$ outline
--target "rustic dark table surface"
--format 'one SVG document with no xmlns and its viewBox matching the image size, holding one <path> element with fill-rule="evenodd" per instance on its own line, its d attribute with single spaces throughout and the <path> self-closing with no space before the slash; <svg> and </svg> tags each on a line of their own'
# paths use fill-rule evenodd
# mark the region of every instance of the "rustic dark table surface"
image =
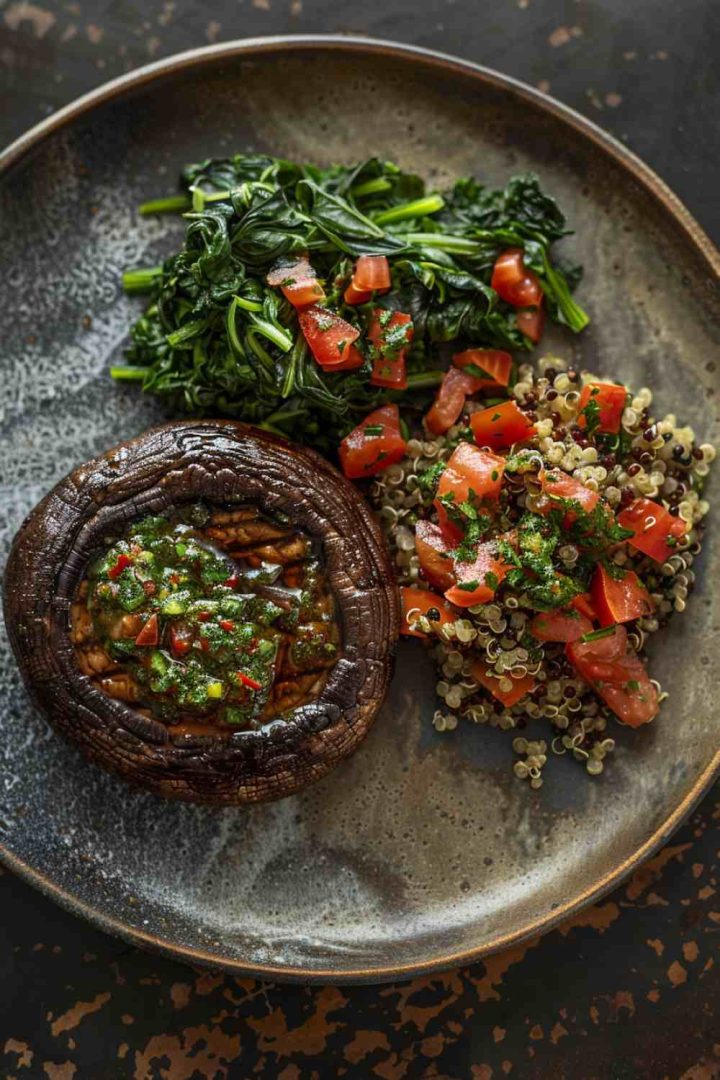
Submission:
<svg viewBox="0 0 720 1080">
<path fill-rule="evenodd" d="M 620 889 L 555 932 L 463 970 L 381 988 L 287 987 L 197 970 L 129 948 L 69 916 L 6 871 L 0 879 L 3 903 L 0 933 L 0 1076 L 20 1078 L 167 1078 L 177 1080 L 224 1077 L 379 1077 L 383 1080 L 418 1077 L 631 1078 L 720 1078 L 720 928 L 719 855 L 720 788 L 715 789 L 670 844 Z M 349 32 L 403 40 L 459 54 L 518 77 L 578 109 L 631 146 L 673 187 L 717 243 L 720 238 L 720 147 L 717 119 L 720 108 L 720 7 L 715 0 L 369 0 L 215 0 L 213 5 L 184 0 L 0 0 L 0 137 L 5 143 L 77 95 L 152 59 L 209 42 L 273 33 Z"/>
</svg>

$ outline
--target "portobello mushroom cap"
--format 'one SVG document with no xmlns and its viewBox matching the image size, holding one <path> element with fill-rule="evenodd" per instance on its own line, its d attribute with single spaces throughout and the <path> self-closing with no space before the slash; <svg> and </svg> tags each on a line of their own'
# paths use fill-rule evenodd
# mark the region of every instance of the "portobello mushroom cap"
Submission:
<svg viewBox="0 0 720 1080">
<path fill-rule="evenodd" d="M 390 558 L 377 524 L 357 490 L 318 454 L 240 422 L 211 420 L 175 422 L 151 430 L 76 469 L 44 498 L 23 523 L 11 549 L 5 581 L 5 618 L 12 646 L 29 692 L 54 727 L 96 763 L 157 794 L 186 801 L 213 804 L 249 803 L 283 798 L 324 775 L 355 750 L 366 735 L 382 703 L 392 674 L 392 658 L 399 631 L 399 609 Z M 316 700 L 256 730 L 183 734 L 107 695 L 80 672 L 70 634 L 71 606 L 89 562 L 135 520 L 198 500 L 225 507 L 250 502 L 269 515 L 284 515 L 291 524 L 322 543 L 326 579 L 334 595 L 343 649 Z"/>
</svg>

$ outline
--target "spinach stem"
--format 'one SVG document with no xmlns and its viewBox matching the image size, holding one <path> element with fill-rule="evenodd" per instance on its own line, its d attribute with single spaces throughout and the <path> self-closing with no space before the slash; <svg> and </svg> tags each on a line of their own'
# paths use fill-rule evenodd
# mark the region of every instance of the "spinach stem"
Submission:
<svg viewBox="0 0 720 1080">
<path fill-rule="evenodd" d="M 253 327 L 256 332 L 261 334 L 278 347 L 283 352 L 287 353 L 292 349 L 293 343 L 292 337 L 279 327 L 265 320 L 260 318 L 252 311 L 250 316 Z"/>
<path fill-rule="evenodd" d="M 590 322 L 589 315 L 573 300 L 566 282 L 562 276 L 556 272 L 552 265 L 545 249 L 543 247 L 543 262 L 544 276 L 550 286 L 550 290 L 562 312 L 570 328 L 576 332 L 581 331 Z"/>
<path fill-rule="evenodd" d="M 393 186 L 392 182 L 382 177 L 378 177 L 354 186 L 350 189 L 350 194 L 355 198 L 363 197 L 368 195 L 377 194 L 392 190 Z"/>
<path fill-rule="evenodd" d="M 276 424 L 283 422 L 293 420 L 306 415 L 306 410 L 298 408 L 286 410 L 280 409 L 275 411 L 271 414 L 261 423 L 258 426 L 265 429 L 277 431 Z"/>
<path fill-rule="evenodd" d="M 140 268 L 124 272 L 122 276 L 122 282 L 124 290 L 129 294 L 138 294 L 150 291 L 162 274 L 162 266 L 156 266 L 147 268 Z"/>
<path fill-rule="evenodd" d="M 295 377 L 298 364 L 303 358 L 306 350 L 305 340 L 302 334 L 298 334 L 293 347 L 283 381 L 281 392 L 281 396 L 284 400 L 291 395 L 295 386 Z"/>
<path fill-rule="evenodd" d="M 245 353 L 242 343 L 237 333 L 236 320 L 236 312 L 238 305 L 238 298 L 234 297 L 228 309 L 226 317 L 226 330 L 228 339 L 232 350 L 237 356 L 244 357 Z"/>
<path fill-rule="evenodd" d="M 434 194 L 389 209 L 372 215 L 372 219 L 376 225 L 382 226 L 388 224 L 414 218 L 423 217 L 441 210 L 445 204 L 443 198 L 438 194 Z"/>
<path fill-rule="evenodd" d="M 194 338 L 207 327 L 207 319 L 199 319 L 190 321 L 166 336 L 166 341 L 171 348 L 181 347 Z"/>
<path fill-rule="evenodd" d="M 479 246 L 477 242 L 463 237 L 441 233 L 432 233 L 410 232 L 403 234 L 403 238 L 413 246 L 434 248 L 436 250 L 450 253 L 471 255 L 476 254 Z"/>
<path fill-rule="evenodd" d="M 247 331 L 247 341 L 250 348 L 253 353 L 267 373 L 273 375 L 275 366 L 273 359 L 257 340 L 256 333 L 257 327 Z"/>
<path fill-rule="evenodd" d="M 150 369 L 146 367 L 135 367 L 127 365 L 110 366 L 110 377 L 119 381 L 139 381 L 144 379 L 148 373 Z"/>
<path fill-rule="evenodd" d="M 142 203 L 139 207 L 139 213 L 144 216 L 153 214 L 177 212 L 189 209 L 191 205 L 191 201 L 185 194 L 155 199 Z"/>
<path fill-rule="evenodd" d="M 440 370 L 430 370 L 426 371 L 409 374 L 407 378 L 407 390 L 416 390 L 435 387 L 441 383 L 444 376 L 445 372 Z"/>
<path fill-rule="evenodd" d="M 249 312 L 261 312 L 263 309 L 263 304 L 237 295 L 235 295 L 233 301 L 233 306 Z"/>
</svg>

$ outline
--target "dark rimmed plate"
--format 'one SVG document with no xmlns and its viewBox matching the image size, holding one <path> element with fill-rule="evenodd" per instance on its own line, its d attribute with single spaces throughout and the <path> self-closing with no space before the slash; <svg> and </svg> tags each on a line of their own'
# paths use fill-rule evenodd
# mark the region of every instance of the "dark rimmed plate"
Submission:
<svg viewBox="0 0 720 1080">
<path fill-rule="evenodd" d="M 434 677 L 413 643 L 403 645 L 391 695 L 372 733 L 357 755 L 303 795 L 267 806 L 221 811 L 172 804 L 138 793 L 91 766 L 50 732 L 28 704 L 4 637 L 0 643 L 0 696 L 3 752 L 0 767 L 0 828 L 4 862 L 72 910 L 134 942 L 235 971 L 295 980 L 380 981 L 459 964 L 546 929 L 613 886 L 667 837 L 710 784 L 720 763 L 713 693 L 720 649 L 713 585 L 720 573 L 720 545 L 710 534 L 689 613 L 653 646 L 652 663 L 672 695 L 652 730 L 620 732 L 612 769 L 590 782 L 574 762 L 558 760 L 541 792 L 531 792 L 512 777 L 509 737 L 471 725 L 441 736 L 431 729 Z M 170 191 L 183 162 L 251 148 L 319 162 L 385 155 L 442 183 L 469 172 L 500 184 L 511 172 L 532 167 L 559 199 L 580 232 L 564 248 L 587 266 L 580 297 L 594 319 L 580 341 L 557 335 L 552 348 L 597 372 L 655 388 L 658 411 L 674 411 L 706 440 L 719 441 L 715 367 L 720 337 L 719 256 L 681 205 L 656 177 L 621 146 L 574 113 L 511 80 L 469 64 L 417 49 L 347 38 L 285 38 L 223 44 L 174 57 L 126 76 L 75 103 L 18 140 L 0 160 L 2 369 L 2 553 L 26 512 L 74 464 L 142 430 L 161 416 L 155 402 L 108 382 L 107 362 L 119 354 L 137 306 L 119 288 L 120 271 L 170 251 L 177 222 L 138 218 L 138 202 Z"/>
</svg>

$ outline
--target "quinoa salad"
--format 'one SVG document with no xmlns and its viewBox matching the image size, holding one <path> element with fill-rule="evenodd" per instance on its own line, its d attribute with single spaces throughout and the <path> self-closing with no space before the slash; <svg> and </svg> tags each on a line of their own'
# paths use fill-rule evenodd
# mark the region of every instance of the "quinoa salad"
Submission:
<svg viewBox="0 0 720 1080">
<path fill-rule="evenodd" d="M 653 720 L 667 695 L 645 669 L 644 652 L 647 639 L 684 611 L 694 584 L 693 562 L 700 552 L 704 518 L 709 508 L 702 489 L 716 450 L 673 416 L 653 417 L 650 389 L 632 390 L 573 369 L 557 357 L 545 357 L 535 365 L 521 364 L 507 398 L 464 399 L 452 424 L 441 430 L 457 409 L 440 390 L 419 437 L 407 439 L 405 455 L 372 478 L 369 491 L 392 550 L 403 603 L 403 633 L 421 638 L 437 667 L 439 704 L 432 720 L 437 731 L 452 731 L 463 720 L 514 732 L 515 774 L 538 789 L 549 754 L 570 754 L 594 777 L 615 745 L 616 722 L 636 727 Z M 546 738 L 531 741 L 516 732 L 544 717 L 548 725 Z M 472 350 L 475 368 L 487 366 L 482 350 Z M 460 354 L 453 367 L 468 372 L 467 354 Z"/>
</svg>

